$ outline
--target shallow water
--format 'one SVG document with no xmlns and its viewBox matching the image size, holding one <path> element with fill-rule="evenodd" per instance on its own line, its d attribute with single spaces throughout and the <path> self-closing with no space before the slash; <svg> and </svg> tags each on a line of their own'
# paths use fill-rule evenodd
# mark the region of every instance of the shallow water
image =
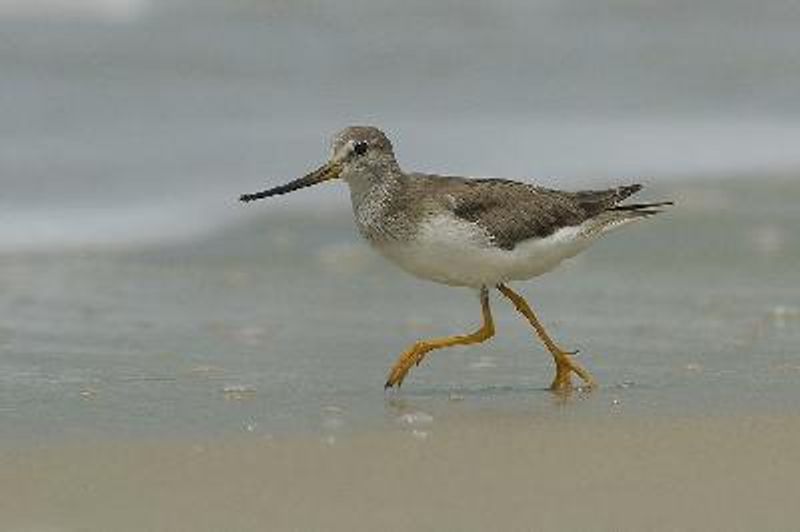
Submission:
<svg viewBox="0 0 800 532">
<path fill-rule="evenodd" d="M 540 280 L 517 285 L 531 300 L 554 335 L 565 346 L 581 349 L 581 357 L 602 385 L 597 392 L 560 399 L 545 391 L 552 373 L 548 357 L 508 303 L 493 296 L 499 335 L 484 345 L 436 352 L 411 373 L 401 392 L 384 394 L 382 384 L 393 359 L 416 338 L 466 331 L 480 320 L 476 295 L 467 290 L 442 287 L 411 278 L 379 258 L 358 240 L 341 190 L 341 210 L 330 213 L 271 213 L 267 202 L 255 206 L 264 216 L 193 243 L 138 249 L 5 255 L 0 263 L 0 435 L 7 441 L 246 435 L 269 436 L 298 430 L 335 438 L 342 431 L 397 425 L 423 431 L 443 416 L 479 411 L 520 412 L 536 416 L 695 415 L 792 411 L 800 399 L 800 306 L 798 213 L 793 202 L 800 192 L 797 179 L 773 179 L 677 184 L 647 191 L 648 198 L 674 198 L 679 204 L 667 214 L 609 236 L 581 256 Z"/>
<path fill-rule="evenodd" d="M 793 2 L 708 1 L 689 4 L 641 2 L 437 2 L 212 2 L 201 0 L 0 0 L 0 115 L 0 433 L 5 441 L 281 433 L 298 430 L 330 435 L 367 426 L 435 423 L 451 413 L 486 409 L 552 415 L 680 414 L 791 408 L 797 401 L 798 291 L 797 180 L 764 175 L 796 175 L 800 129 L 797 9 Z M 474 328 L 479 316 L 474 294 L 413 280 L 376 257 L 355 235 L 343 187 L 331 186 L 244 208 L 237 195 L 297 176 L 325 158 L 327 137 L 344 124 L 373 122 L 391 133 L 402 165 L 410 169 L 478 175 L 523 176 L 561 188 L 597 187 L 635 180 L 661 184 L 648 198 L 674 197 L 680 204 L 667 215 L 611 236 L 559 271 L 522 287 L 561 343 L 578 349 L 603 386 L 598 392 L 561 402 L 546 392 L 551 364 L 526 326 L 503 301 L 494 301 L 500 334 L 487 345 L 436 353 L 412 374 L 400 394 L 385 396 L 381 386 L 392 361 L 412 340 Z"/>
</svg>

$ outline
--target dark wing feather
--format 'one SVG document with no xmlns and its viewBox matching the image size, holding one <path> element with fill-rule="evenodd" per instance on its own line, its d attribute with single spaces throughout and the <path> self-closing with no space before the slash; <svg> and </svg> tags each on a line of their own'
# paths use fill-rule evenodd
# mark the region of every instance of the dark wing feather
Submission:
<svg viewBox="0 0 800 532">
<path fill-rule="evenodd" d="M 558 228 L 580 224 L 586 217 L 581 207 L 566 194 L 517 183 L 504 183 L 484 182 L 482 186 L 476 187 L 458 197 L 453 212 L 457 217 L 477 223 L 489 232 L 498 246 L 504 249 L 513 249 L 518 242 L 533 238 L 543 238 L 555 232 Z"/>
<path fill-rule="evenodd" d="M 633 184 L 604 190 L 579 191 L 573 193 L 569 193 L 582 208 L 589 212 L 596 214 L 615 207 L 620 202 L 643 189 L 641 184 Z"/>
<path fill-rule="evenodd" d="M 488 232 L 499 247 L 511 251 L 519 242 L 533 238 L 543 238 L 564 227 L 575 226 L 613 207 L 619 202 L 641 189 L 641 185 L 633 185 L 598 191 L 565 192 L 502 179 L 468 179 L 456 177 L 428 176 L 417 176 L 426 182 L 426 188 L 440 206 L 448 208 L 457 217 L 478 224 Z"/>
</svg>

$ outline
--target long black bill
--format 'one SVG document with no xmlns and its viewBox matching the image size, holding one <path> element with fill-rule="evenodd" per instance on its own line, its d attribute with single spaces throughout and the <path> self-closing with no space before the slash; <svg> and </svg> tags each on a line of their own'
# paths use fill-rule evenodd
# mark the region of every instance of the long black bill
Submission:
<svg viewBox="0 0 800 532">
<path fill-rule="evenodd" d="M 256 193 L 246 194 L 240 196 L 240 201 L 245 202 L 249 202 L 273 196 L 280 195 L 311 186 L 327 180 L 338 178 L 339 174 L 339 168 L 331 163 L 327 163 L 321 167 L 305 176 L 294 180 L 282 185 Z"/>
</svg>

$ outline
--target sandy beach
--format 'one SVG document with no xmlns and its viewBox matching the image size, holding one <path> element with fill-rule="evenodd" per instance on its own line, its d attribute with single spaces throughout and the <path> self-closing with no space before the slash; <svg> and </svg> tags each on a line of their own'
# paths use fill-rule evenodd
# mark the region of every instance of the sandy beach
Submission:
<svg viewBox="0 0 800 532">
<path fill-rule="evenodd" d="M 796 496 L 800 474 L 800 417 L 743 416 L 716 418 L 648 419 L 624 417 L 588 420 L 473 415 L 427 426 L 343 435 L 334 440 L 312 436 L 219 442 L 125 443 L 6 451 L 0 457 L 0 502 L 3 530 L 16 531 L 363 530 L 792 530 L 800 517 Z"/>
</svg>

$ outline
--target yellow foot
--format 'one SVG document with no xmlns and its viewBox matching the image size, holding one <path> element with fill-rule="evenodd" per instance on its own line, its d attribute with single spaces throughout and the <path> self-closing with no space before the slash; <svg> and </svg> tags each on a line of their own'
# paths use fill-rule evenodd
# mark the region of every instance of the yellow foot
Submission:
<svg viewBox="0 0 800 532">
<path fill-rule="evenodd" d="M 588 372 L 576 362 L 571 359 L 570 355 L 575 354 L 575 352 L 568 352 L 560 350 L 552 353 L 556 364 L 556 375 L 549 389 L 558 392 L 563 392 L 572 390 L 573 386 L 570 374 L 575 373 L 580 379 L 584 381 L 584 387 L 590 389 L 595 388 L 596 384 L 594 380 Z"/>
<path fill-rule="evenodd" d="M 419 365 L 427 353 L 433 350 L 459 345 L 468 345 L 480 343 L 492 337 L 495 331 L 490 309 L 488 291 L 487 287 L 482 287 L 480 291 L 480 297 L 483 319 L 483 324 L 481 328 L 471 334 L 419 341 L 413 345 L 399 358 L 390 372 L 385 385 L 385 389 L 396 385 L 400 387 L 408 372 L 415 365 Z"/>
<path fill-rule="evenodd" d="M 406 351 L 397 361 L 391 370 L 385 384 L 385 388 L 389 388 L 397 385 L 399 388 L 410 370 L 414 365 L 419 365 L 429 350 L 424 342 L 418 342 Z"/>
</svg>

